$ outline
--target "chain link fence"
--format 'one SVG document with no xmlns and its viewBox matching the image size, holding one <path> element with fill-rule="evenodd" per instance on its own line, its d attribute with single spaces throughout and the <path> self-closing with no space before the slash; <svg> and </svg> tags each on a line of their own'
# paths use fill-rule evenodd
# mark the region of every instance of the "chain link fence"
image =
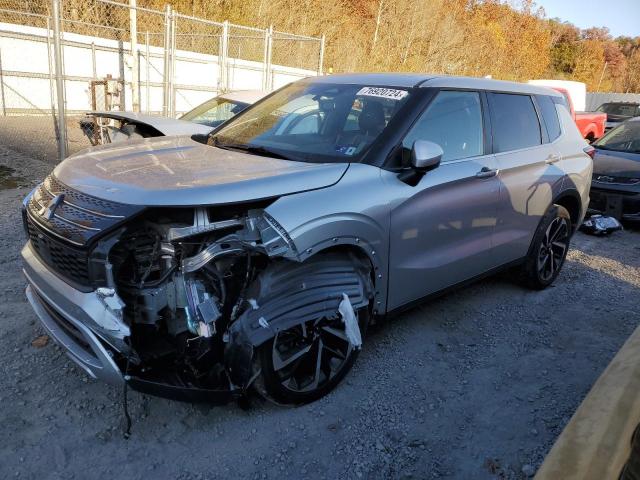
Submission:
<svg viewBox="0 0 640 480">
<path fill-rule="evenodd" d="M 136 0 L 127 2 L 108 0 L 0 0 L 0 142 L 15 150 L 53 162 L 88 146 L 92 133 L 83 132 L 80 121 L 89 110 L 130 111 L 175 117 L 222 92 L 247 89 L 271 90 L 306 76 L 322 74 L 324 39 L 207 20 L 178 13 L 169 5 L 162 11 L 136 6 Z"/>
<path fill-rule="evenodd" d="M 174 54 L 171 58 L 170 66 L 171 72 L 170 76 L 171 82 L 168 92 L 167 104 L 165 114 L 175 116 L 177 112 L 182 112 L 190 110 L 214 95 L 218 92 L 225 91 L 226 87 L 221 75 L 222 65 L 226 63 L 223 53 L 225 38 L 225 29 L 223 24 L 181 14 L 173 13 L 172 31 L 175 42 Z"/>
</svg>

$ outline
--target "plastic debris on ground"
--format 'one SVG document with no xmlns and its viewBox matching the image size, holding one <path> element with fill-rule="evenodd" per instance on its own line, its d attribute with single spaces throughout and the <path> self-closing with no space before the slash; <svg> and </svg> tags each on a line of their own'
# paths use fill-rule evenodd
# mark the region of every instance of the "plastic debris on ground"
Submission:
<svg viewBox="0 0 640 480">
<path fill-rule="evenodd" d="M 36 348 L 41 348 L 45 347 L 48 343 L 50 338 L 46 335 L 41 335 L 37 337 L 31 342 L 32 346 Z"/>
<path fill-rule="evenodd" d="M 343 293 L 343 299 L 340 303 L 338 309 L 339 312 L 345 325 L 345 333 L 350 344 L 356 349 L 360 349 L 362 344 L 362 338 L 358 322 L 351 303 L 347 295 Z"/>
<path fill-rule="evenodd" d="M 601 236 L 606 235 L 619 230 L 623 230 L 623 227 L 617 219 L 613 217 L 600 215 L 593 215 L 585 220 L 580 227 L 581 231 L 588 234 Z"/>
</svg>

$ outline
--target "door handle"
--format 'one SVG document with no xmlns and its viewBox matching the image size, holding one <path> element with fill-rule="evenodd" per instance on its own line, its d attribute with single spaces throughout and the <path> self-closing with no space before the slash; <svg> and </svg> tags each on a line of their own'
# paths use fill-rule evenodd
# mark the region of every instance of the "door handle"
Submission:
<svg viewBox="0 0 640 480">
<path fill-rule="evenodd" d="M 497 175 L 499 171 L 498 169 L 491 169 L 485 166 L 478 172 L 474 175 L 478 178 L 488 178 L 493 177 Z"/>
<path fill-rule="evenodd" d="M 559 161 L 562 158 L 558 155 L 552 154 L 550 154 L 545 161 L 546 164 L 553 164 Z"/>
</svg>

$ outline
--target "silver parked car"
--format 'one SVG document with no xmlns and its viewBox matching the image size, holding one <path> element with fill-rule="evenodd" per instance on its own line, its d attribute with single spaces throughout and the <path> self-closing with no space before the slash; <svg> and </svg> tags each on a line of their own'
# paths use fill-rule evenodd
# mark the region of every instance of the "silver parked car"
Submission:
<svg viewBox="0 0 640 480">
<path fill-rule="evenodd" d="M 196 135 L 206 135 L 214 128 L 220 125 L 265 96 L 268 92 L 257 90 L 240 90 L 221 94 L 201 104 L 182 115 L 178 119 L 136 112 L 98 111 L 89 112 L 79 123 L 81 129 L 89 139 L 92 145 L 99 145 L 159 136 Z"/>
<path fill-rule="evenodd" d="M 213 131 L 204 145 L 188 137 L 164 137 L 95 148 L 64 160 L 24 201 L 24 220 L 29 239 L 22 253 L 29 300 L 48 332 L 89 375 L 118 385 L 125 381 L 137 390 L 179 398 L 225 401 L 243 394 L 250 387 L 282 403 L 303 403 L 322 397 L 340 382 L 355 361 L 368 325 L 433 295 L 507 267 L 518 267 L 527 286 L 541 290 L 553 282 L 563 265 L 571 237 L 587 209 L 592 171 L 592 149 L 581 137 L 559 93 L 537 86 L 481 79 L 393 74 L 362 74 L 305 79 L 278 90 Z"/>
</svg>

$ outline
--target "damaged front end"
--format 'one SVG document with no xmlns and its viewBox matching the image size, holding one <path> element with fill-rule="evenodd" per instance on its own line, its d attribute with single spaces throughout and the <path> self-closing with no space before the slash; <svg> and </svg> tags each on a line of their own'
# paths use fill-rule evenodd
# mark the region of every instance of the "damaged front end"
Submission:
<svg viewBox="0 0 640 480">
<path fill-rule="evenodd" d="M 127 377 L 134 388 L 151 393 L 189 399 L 220 397 L 226 399 L 224 392 L 239 394 L 249 386 L 250 378 L 236 379 L 235 383 L 231 381 L 225 363 L 225 350 L 229 349 L 229 328 L 250 304 L 246 290 L 260 271 L 264 270 L 271 258 L 288 255 L 295 257 L 296 251 L 290 240 L 276 231 L 273 220 L 262 210 L 254 208 L 230 218 L 216 218 L 218 212 L 209 207 L 183 210 L 150 212 L 117 235 L 118 239 L 111 249 L 105 268 L 112 273 L 114 289 L 124 304 L 123 315 L 131 330 L 129 338 L 130 354 L 123 361 Z M 241 359 L 251 364 L 252 358 L 250 354 Z M 192 221 L 186 224 L 189 215 Z"/>
<path fill-rule="evenodd" d="M 351 254 L 330 254 L 311 257 L 302 263 L 295 245 L 285 230 L 265 211 L 268 201 L 225 207 L 165 208 L 141 209 L 128 219 L 118 223 L 92 244 L 87 260 L 86 294 L 94 304 L 87 320 L 71 319 L 72 327 L 88 328 L 130 385 L 136 390 L 176 399 L 222 403 L 244 394 L 262 370 L 255 350 L 287 329 L 323 318 L 343 318 L 350 330 L 349 342 L 357 349 L 360 333 L 352 311 L 368 307 L 373 291 L 368 263 Z M 36 217 L 42 200 L 36 195 L 25 206 L 25 218 L 34 256 L 46 264 L 50 262 L 54 244 L 45 238 L 51 225 L 43 225 Z M 39 287 L 32 268 L 24 268 L 33 290 L 29 297 L 37 312 L 40 304 L 57 306 Z M 49 331 L 60 341 L 60 336 L 43 320 Z M 68 312 L 59 311 L 58 316 L 69 319 Z"/>
</svg>

